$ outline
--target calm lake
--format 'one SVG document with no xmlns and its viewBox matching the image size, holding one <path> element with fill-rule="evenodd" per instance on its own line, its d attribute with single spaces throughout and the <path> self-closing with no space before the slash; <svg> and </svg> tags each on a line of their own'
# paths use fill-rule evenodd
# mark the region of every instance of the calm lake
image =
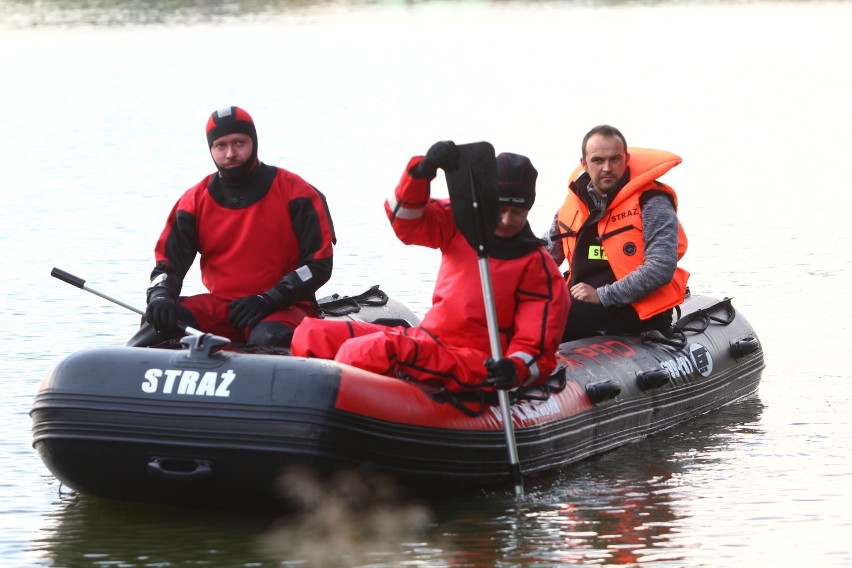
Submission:
<svg viewBox="0 0 852 568">
<path fill-rule="evenodd" d="M 390 567 L 721 566 L 852 566 L 852 428 L 850 194 L 848 187 L 852 34 L 852 2 L 627 2 L 168 0 L 0 0 L 0 154 L 3 158 L 0 319 L 10 340 L 0 371 L 5 393 L 0 403 L 0 565 L 14 567 L 180 567 L 338 566 Z M 683 261 L 694 293 L 730 297 L 756 328 L 768 362 L 758 395 L 651 438 L 574 466 L 527 486 L 524 498 L 496 491 L 425 502 L 383 502 L 379 495 L 353 501 L 344 483 L 316 488 L 320 498 L 297 518 L 265 513 L 216 513 L 95 500 L 60 487 L 31 446 L 30 410 L 38 382 L 56 361 L 80 348 L 124 344 L 139 322 L 135 314 L 50 277 L 51 267 L 61 267 L 128 303 L 143 307 L 155 241 L 177 196 L 213 169 L 204 136 L 204 122 L 214 109 L 233 104 L 247 108 L 257 123 L 261 160 L 293 170 L 326 193 L 338 233 L 334 276 L 321 293 L 357 294 L 376 283 L 421 315 L 428 307 L 439 256 L 434 251 L 404 246 L 395 239 L 381 207 L 408 160 L 438 140 L 490 141 L 497 150 L 528 154 L 539 171 L 537 202 L 529 220 L 540 234 L 565 196 L 567 178 L 578 162 L 582 135 L 600 122 L 619 126 L 631 145 L 670 150 L 685 161 L 662 179 L 677 189 L 690 247 Z M 194 273 L 185 290 L 201 290 Z"/>
</svg>

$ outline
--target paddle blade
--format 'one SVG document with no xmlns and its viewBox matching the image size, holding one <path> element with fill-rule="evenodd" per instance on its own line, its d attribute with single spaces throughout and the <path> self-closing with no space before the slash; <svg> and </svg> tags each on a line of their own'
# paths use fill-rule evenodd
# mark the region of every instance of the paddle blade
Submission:
<svg viewBox="0 0 852 568">
<path fill-rule="evenodd" d="M 488 243 L 496 230 L 498 218 L 498 205 L 496 189 L 496 162 L 494 147 L 488 141 L 458 145 L 459 154 L 459 167 L 451 172 L 445 172 L 454 220 L 458 229 L 480 257 L 486 256 Z"/>
</svg>

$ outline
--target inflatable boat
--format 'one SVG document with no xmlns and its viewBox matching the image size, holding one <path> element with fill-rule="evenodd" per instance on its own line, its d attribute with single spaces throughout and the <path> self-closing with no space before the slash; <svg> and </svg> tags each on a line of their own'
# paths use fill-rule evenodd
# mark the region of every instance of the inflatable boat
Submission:
<svg viewBox="0 0 852 568">
<path fill-rule="evenodd" d="M 288 467 L 310 468 L 323 473 L 354 465 L 392 476 L 401 485 L 420 491 L 511 487 L 502 416 L 494 392 L 478 391 L 462 395 L 428 389 L 404 378 L 381 376 L 335 362 L 238 349 L 219 337 L 204 334 L 184 337 L 178 349 L 123 346 L 80 350 L 59 362 L 42 382 L 32 408 L 33 444 L 45 464 L 61 483 L 79 492 L 108 499 L 211 505 L 245 504 L 279 499 L 276 482 Z M 601 336 L 564 343 L 558 351 L 559 367 L 542 387 L 510 391 L 511 415 L 523 478 L 532 478 L 645 437 L 756 393 L 764 366 L 763 350 L 754 329 L 730 300 L 691 295 L 681 307 L 671 333 L 636 336 Z M 415 315 L 374 288 L 365 302 L 333 297 L 325 317 L 361 319 L 397 325 L 417 325 Z"/>
</svg>

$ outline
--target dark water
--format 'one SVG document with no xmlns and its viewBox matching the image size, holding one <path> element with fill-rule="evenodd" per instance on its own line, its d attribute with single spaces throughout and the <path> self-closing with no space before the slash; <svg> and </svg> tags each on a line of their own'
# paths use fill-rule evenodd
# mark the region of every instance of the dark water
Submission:
<svg viewBox="0 0 852 568">
<path fill-rule="evenodd" d="M 850 198 L 846 180 L 852 77 L 846 70 L 852 2 L 723 3 L 463 2 L 20 2 L 0 0 L 0 154 L 3 158 L 0 318 L 9 337 L 0 376 L 6 392 L 0 403 L 0 559 L 4 566 L 96 567 L 253 566 L 415 566 L 444 567 L 633 565 L 688 566 L 849 566 L 852 560 L 846 540 L 852 532 L 852 388 L 849 368 Z M 142 305 L 155 240 L 175 198 L 212 168 L 202 131 L 208 113 L 229 103 L 247 107 L 258 124 L 261 160 L 295 170 L 327 194 L 339 237 L 334 276 L 322 293 L 356 294 L 376 283 L 421 314 L 427 308 L 438 257 L 430 251 L 406 247 L 394 239 L 381 207 L 408 158 L 440 139 L 491 141 L 498 150 L 529 154 L 540 173 L 532 226 L 539 233 L 564 197 L 566 179 L 577 163 L 581 136 L 593 125 L 607 121 L 621 127 L 631 144 L 672 150 L 685 158 L 665 179 L 679 191 L 681 217 L 691 241 L 685 263 L 693 292 L 731 298 L 760 334 L 768 363 L 758 395 L 662 434 L 525 484 L 528 495 L 481 493 L 424 502 L 395 497 L 390 488 L 352 476 L 325 483 L 301 476 L 286 481 L 306 499 L 302 513 L 190 511 L 90 499 L 61 488 L 32 449 L 29 412 L 38 381 L 55 361 L 80 348 L 124 343 L 136 326 L 137 316 L 48 276 L 57 265 L 131 304 Z M 195 274 L 186 288 L 199 289 Z"/>
</svg>

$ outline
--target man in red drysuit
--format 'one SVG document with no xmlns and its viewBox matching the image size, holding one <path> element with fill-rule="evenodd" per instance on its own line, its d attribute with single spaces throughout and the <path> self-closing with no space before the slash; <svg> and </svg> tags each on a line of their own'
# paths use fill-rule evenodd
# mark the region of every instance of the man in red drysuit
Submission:
<svg viewBox="0 0 852 568">
<path fill-rule="evenodd" d="M 233 106 L 213 112 L 206 125 L 207 142 L 218 172 L 209 175 L 183 194 L 172 210 L 155 248 L 155 264 L 147 294 L 146 320 L 151 326 L 137 334 L 138 343 L 152 344 L 179 335 L 179 321 L 207 332 L 226 337 L 235 342 L 271 346 L 288 346 L 297 325 L 304 319 L 317 317 L 315 292 L 330 279 L 335 238 L 331 217 L 323 194 L 293 172 L 259 162 L 256 127 L 251 117 L 244 109 Z M 209 293 L 180 297 L 184 278 L 198 253 L 200 257 L 201 279 Z"/>
<path fill-rule="evenodd" d="M 526 218 L 534 201 L 537 172 L 527 157 L 514 154 L 499 154 L 496 165 L 499 218 L 488 260 L 491 274 L 503 359 L 490 361 L 490 343 L 477 255 L 455 224 L 449 200 L 430 199 L 430 183 L 439 168 L 450 172 L 458 166 L 459 154 L 453 142 L 438 142 L 423 156 L 411 158 L 392 197 L 384 205 L 393 229 L 402 242 L 441 249 L 442 260 L 433 295 L 433 304 L 419 326 L 411 328 L 383 326 L 366 322 L 307 320 L 296 330 L 292 344 L 292 355 L 326 358 L 381 374 L 411 378 L 456 391 L 487 386 L 505 389 L 542 382 L 555 367 L 555 354 L 568 310 L 567 293 L 556 265 L 531 230 Z"/>
</svg>

